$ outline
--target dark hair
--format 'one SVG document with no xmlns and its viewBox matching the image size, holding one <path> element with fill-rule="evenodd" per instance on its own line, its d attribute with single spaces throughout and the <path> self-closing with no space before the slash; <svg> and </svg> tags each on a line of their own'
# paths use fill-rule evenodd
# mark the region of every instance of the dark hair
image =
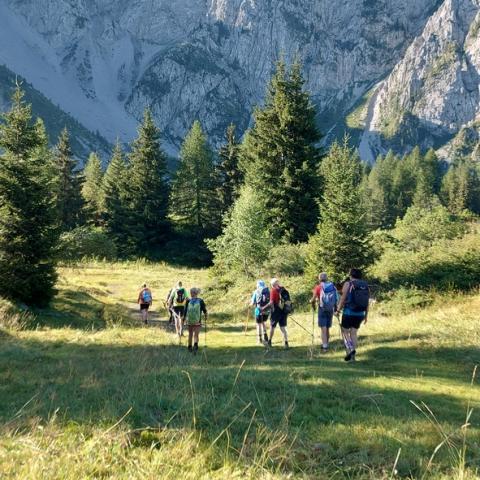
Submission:
<svg viewBox="0 0 480 480">
<path fill-rule="evenodd" d="M 362 278 L 362 274 L 361 270 L 360 270 L 356 268 L 352 268 L 350 271 L 350 276 L 355 279 L 360 279 Z"/>
</svg>

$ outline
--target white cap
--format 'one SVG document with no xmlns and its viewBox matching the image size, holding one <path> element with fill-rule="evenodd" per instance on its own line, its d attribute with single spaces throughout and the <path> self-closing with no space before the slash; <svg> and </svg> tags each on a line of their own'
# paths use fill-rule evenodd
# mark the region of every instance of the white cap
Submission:
<svg viewBox="0 0 480 480">
<path fill-rule="evenodd" d="M 276 283 L 278 283 L 279 282 L 277 278 L 273 277 L 275 278 L 272 278 L 270 282 L 273 287 Z"/>
</svg>

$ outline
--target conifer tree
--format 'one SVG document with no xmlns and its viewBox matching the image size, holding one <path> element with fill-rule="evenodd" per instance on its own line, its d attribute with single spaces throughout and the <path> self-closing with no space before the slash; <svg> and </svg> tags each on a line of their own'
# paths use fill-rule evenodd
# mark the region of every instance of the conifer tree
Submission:
<svg viewBox="0 0 480 480">
<path fill-rule="evenodd" d="M 467 209 L 478 214 L 480 213 L 480 175 L 477 164 L 468 158 L 458 158 L 455 162 L 449 169 L 443 178 L 442 182 L 440 195 L 443 203 L 451 213 L 458 214 Z"/>
<path fill-rule="evenodd" d="M 149 250 L 159 245 L 165 240 L 168 233 L 168 224 L 167 220 L 168 202 L 167 166 L 166 157 L 161 147 L 160 132 L 155 124 L 150 109 L 145 109 L 143 121 L 138 130 L 138 135 L 132 145 L 132 150 L 129 156 L 130 162 L 128 185 L 130 204 L 130 223 L 135 226 L 132 239 L 139 251 Z"/>
<path fill-rule="evenodd" d="M 77 165 L 72 152 L 69 135 L 66 126 L 61 133 L 54 151 L 54 161 L 56 168 L 57 183 L 56 186 L 56 200 L 61 231 L 71 230 L 82 222 L 82 216 L 83 200 L 81 196 L 81 178 L 76 171 Z"/>
<path fill-rule="evenodd" d="M 129 253 L 132 249 L 131 238 L 133 237 L 129 205 L 127 184 L 128 180 L 128 167 L 122 149 L 120 142 L 117 140 L 112 156 L 104 175 L 102 183 L 103 213 L 103 220 L 104 226 L 107 232 L 114 240 L 118 250 L 122 254 Z"/>
<path fill-rule="evenodd" d="M 231 207 L 238 196 L 241 185 L 243 181 L 243 173 L 239 166 L 240 145 L 237 141 L 235 131 L 235 125 L 231 124 L 227 129 L 226 134 L 226 143 L 220 149 L 218 154 L 219 158 L 219 163 L 217 167 L 218 195 L 223 208 L 227 210 Z"/>
<path fill-rule="evenodd" d="M 396 216 L 396 199 L 393 188 L 394 174 L 399 159 L 390 150 L 385 157 L 379 156 L 372 168 L 365 183 L 367 184 L 362 188 L 362 203 L 364 206 L 366 214 L 366 221 L 370 229 L 385 228 L 390 228 L 395 224 Z"/>
<path fill-rule="evenodd" d="M 0 126 L 0 295 L 18 301 L 41 306 L 47 304 L 53 295 L 56 277 L 54 256 L 58 233 L 56 229 L 56 212 L 52 185 L 53 181 L 50 157 L 48 151 L 48 141 L 43 124 L 40 120 L 32 126 L 30 106 L 25 104 L 22 90 L 17 86 L 13 96 L 11 110 L 2 115 Z"/>
<path fill-rule="evenodd" d="M 297 61 L 287 73 L 285 63 L 280 60 L 268 87 L 264 107 L 254 112 L 254 126 L 245 138 L 242 150 L 242 165 L 246 172 L 246 182 L 262 193 L 263 207 L 266 211 L 273 236 L 277 241 L 281 239 L 294 242 L 306 240 L 309 234 L 314 233 L 318 218 L 318 213 L 315 207 L 319 194 L 319 181 L 318 177 L 319 151 L 316 145 L 321 137 L 316 127 L 315 118 L 315 109 L 310 100 L 309 94 L 304 89 L 304 80 L 301 73 L 301 66 Z"/>
<path fill-rule="evenodd" d="M 216 190 L 215 171 L 212 151 L 198 119 L 193 124 L 182 145 L 180 155 L 180 164 L 175 176 L 172 187 L 170 206 L 170 215 L 181 224 L 187 226 L 190 234 L 205 236 L 215 234 L 219 228 L 221 220 L 221 211 Z"/>
<path fill-rule="evenodd" d="M 352 267 L 363 269 L 371 263 L 372 256 L 365 219 L 365 213 L 361 207 L 360 195 L 358 187 L 361 179 L 361 165 L 358 156 L 348 145 L 349 140 L 345 139 L 343 145 L 336 143 L 332 146 L 327 157 L 323 160 L 321 170 L 324 185 L 324 189 L 320 206 L 320 221 L 316 234 L 310 238 L 307 262 L 307 271 L 312 277 L 320 271 L 325 271 L 340 281 Z"/>
<path fill-rule="evenodd" d="M 96 153 L 92 151 L 83 171 L 83 176 L 82 195 L 84 202 L 85 215 L 87 222 L 97 226 L 101 225 L 103 202 L 103 191 L 102 187 L 103 171 L 100 159 Z"/>
</svg>

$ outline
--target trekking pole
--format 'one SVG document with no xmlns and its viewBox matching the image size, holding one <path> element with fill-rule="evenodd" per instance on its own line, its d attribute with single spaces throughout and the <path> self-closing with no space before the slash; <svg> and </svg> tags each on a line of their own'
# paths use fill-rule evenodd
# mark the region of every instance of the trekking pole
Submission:
<svg viewBox="0 0 480 480">
<path fill-rule="evenodd" d="M 205 317 L 205 325 L 204 342 L 204 348 L 208 347 L 207 346 L 207 317 Z"/>
<path fill-rule="evenodd" d="M 244 329 L 244 335 L 247 335 L 248 325 L 250 312 L 250 308 L 248 306 L 247 309 L 247 314 Z"/>
<path fill-rule="evenodd" d="M 350 351 L 350 343 L 346 337 L 343 331 L 343 329 L 341 325 L 340 317 L 339 315 L 335 315 L 338 321 L 339 329 L 340 327 L 340 332 L 345 348 L 347 355 Z"/>
<path fill-rule="evenodd" d="M 290 315 L 290 319 L 296 324 L 300 327 L 311 336 L 313 337 L 313 336 L 312 332 L 310 332 L 298 322 L 291 316 Z"/>
<path fill-rule="evenodd" d="M 312 348 L 314 348 L 315 342 L 315 337 L 314 339 L 315 331 L 315 309 L 313 309 L 312 314 Z"/>
</svg>

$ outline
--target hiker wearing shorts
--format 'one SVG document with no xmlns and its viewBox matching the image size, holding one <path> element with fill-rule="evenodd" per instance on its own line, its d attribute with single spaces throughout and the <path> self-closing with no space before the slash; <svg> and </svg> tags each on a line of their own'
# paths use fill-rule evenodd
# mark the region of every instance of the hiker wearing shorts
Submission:
<svg viewBox="0 0 480 480">
<path fill-rule="evenodd" d="M 347 352 L 345 357 L 345 361 L 355 361 L 358 335 L 358 330 L 362 322 L 367 323 L 369 299 L 369 290 L 368 283 L 362 279 L 362 272 L 358 269 L 353 268 L 350 272 L 349 278 L 343 285 L 341 298 L 337 308 L 337 315 L 343 308 L 343 313 L 341 322 L 341 326 Z"/>
<path fill-rule="evenodd" d="M 318 325 L 321 329 L 322 341 L 322 347 L 321 352 L 324 353 L 328 352 L 329 345 L 330 331 L 332 324 L 333 315 L 337 308 L 337 291 L 333 283 L 328 281 L 327 273 L 323 272 L 319 274 L 319 283 L 314 287 L 311 301 L 314 311 L 318 306 Z"/>
<path fill-rule="evenodd" d="M 153 302 L 152 294 L 146 283 L 142 287 L 138 296 L 137 302 L 140 306 L 141 317 L 145 325 L 148 323 L 148 311 Z"/>
<path fill-rule="evenodd" d="M 283 335 L 285 348 L 288 349 L 289 347 L 287 329 L 287 320 L 288 314 L 282 306 L 282 302 L 281 293 L 283 288 L 280 284 L 277 278 L 271 278 L 270 302 L 264 307 L 260 309 L 262 313 L 269 309 L 271 310 L 270 321 L 271 325 L 270 332 L 270 337 L 268 341 L 268 346 L 271 347 L 273 335 L 276 327 L 278 325 Z"/>
<path fill-rule="evenodd" d="M 262 308 L 270 302 L 270 291 L 263 280 L 259 280 L 257 283 L 257 288 L 253 293 L 251 298 L 250 305 L 255 307 L 255 315 L 258 340 L 258 344 L 268 343 L 268 337 L 266 327 L 266 322 L 270 313 L 268 309 L 262 311 Z"/>
<path fill-rule="evenodd" d="M 184 318 L 188 328 L 188 351 L 196 353 L 198 350 L 199 334 L 202 324 L 202 312 L 206 322 L 208 315 L 204 300 L 198 297 L 200 291 L 197 287 L 190 290 L 190 298 L 186 300 L 185 313 L 185 318 Z M 192 339 L 193 341 L 193 349 L 192 346 Z"/>
<path fill-rule="evenodd" d="M 188 299 L 188 295 L 186 290 L 183 286 L 181 281 L 178 281 L 176 287 L 171 291 L 168 302 L 169 309 L 174 318 L 176 334 L 179 336 L 183 336 L 183 320 L 185 313 L 185 307 Z"/>
</svg>

